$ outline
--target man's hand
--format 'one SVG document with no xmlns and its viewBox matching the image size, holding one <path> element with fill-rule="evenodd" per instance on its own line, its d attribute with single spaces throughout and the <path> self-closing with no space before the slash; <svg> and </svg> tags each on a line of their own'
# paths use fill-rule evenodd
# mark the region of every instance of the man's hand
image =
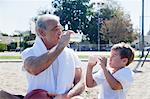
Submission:
<svg viewBox="0 0 150 99">
<path fill-rule="evenodd" d="M 59 95 L 58 94 L 52 93 L 48 93 L 49 98 L 50 97 L 55 97 Z M 50 99 L 51 99 L 52 98 L 50 98 Z"/>
<path fill-rule="evenodd" d="M 74 32 L 74 31 L 69 30 L 65 32 L 61 37 L 59 43 L 58 41 L 58 46 L 65 47 L 69 44 L 70 40 L 70 35 L 75 33 Z"/>
</svg>

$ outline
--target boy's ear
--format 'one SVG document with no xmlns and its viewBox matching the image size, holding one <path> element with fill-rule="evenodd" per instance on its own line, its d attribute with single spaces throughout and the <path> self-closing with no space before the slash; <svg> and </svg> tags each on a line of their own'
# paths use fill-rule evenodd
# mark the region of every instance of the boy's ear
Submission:
<svg viewBox="0 0 150 99">
<path fill-rule="evenodd" d="M 125 65 L 128 63 L 128 58 L 123 58 L 122 60 Z"/>
</svg>

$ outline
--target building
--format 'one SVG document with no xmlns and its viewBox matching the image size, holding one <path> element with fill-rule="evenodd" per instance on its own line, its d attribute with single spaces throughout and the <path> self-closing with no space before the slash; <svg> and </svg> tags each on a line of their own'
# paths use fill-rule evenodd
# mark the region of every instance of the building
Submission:
<svg viewBox="0 0 150 99">
<path fill-rule="evenodd" d="M 140 39 L 139 41 L 139 38 L 133 42 L 132 41 L 132 45 L 135 49 L 140 50 L 141 50 L 141 45 L 142 43 Z M 145 37 L 144 35 L 144 47 L 150 47 L 150 35 L 146 35 Z"/>
<path fill-rule="evenodd" d="M 19 42 L 20 38 L 19 40 L 19 37 L 6 36 L 4 36 L 1 32 L 0 34 L 0 42 L 6 44 L 10 44 L 12 42 Z"/>
</svg>

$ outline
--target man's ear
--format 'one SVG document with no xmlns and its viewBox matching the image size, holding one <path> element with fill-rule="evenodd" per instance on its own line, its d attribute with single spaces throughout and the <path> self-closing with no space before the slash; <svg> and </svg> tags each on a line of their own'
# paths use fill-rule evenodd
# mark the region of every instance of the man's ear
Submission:
<svg viewBox="0 0 150 99">
<path fill-rule="evenodd" d="M 125 65 L 128 63 L 128 58 L 123 58 L 122 60 Z"/>
<path fill-rule="evenodd" d="M 43 29 L 38 29 L 38 32 L 40 36 L 45 37 L 46 35 L 46 31 Z"/>
</svg>

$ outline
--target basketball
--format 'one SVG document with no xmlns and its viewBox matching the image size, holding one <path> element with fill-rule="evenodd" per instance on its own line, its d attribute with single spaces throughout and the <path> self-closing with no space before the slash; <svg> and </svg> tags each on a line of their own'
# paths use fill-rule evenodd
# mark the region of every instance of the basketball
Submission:
<svg viewBox="0 0 150 99">
<path fill-rule="evenodd" d="M 35 90 L 34 90 L 28 93 L 24 98 L 25 99 L 52 99 L 48 94 L 48 92 L 42 89 L 37 89 Z"/>
</svg>

